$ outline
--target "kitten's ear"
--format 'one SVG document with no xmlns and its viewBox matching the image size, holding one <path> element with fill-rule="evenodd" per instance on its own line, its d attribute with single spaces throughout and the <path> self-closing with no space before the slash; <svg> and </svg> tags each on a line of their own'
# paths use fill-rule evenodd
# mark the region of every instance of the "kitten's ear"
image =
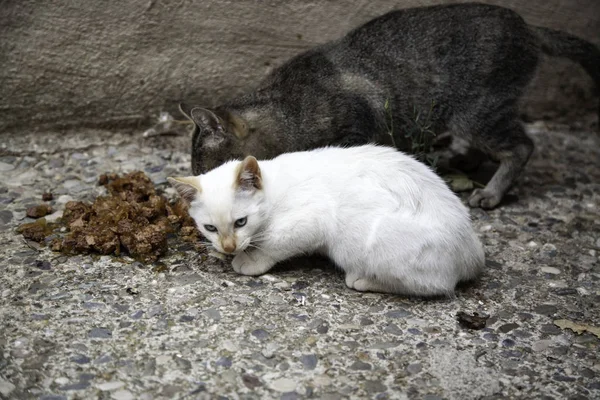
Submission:
<svg viewBox="0 0 600 400">
<path fill-rule="evenodd" d="M 201 188 L 198 181 L 197 177 L 192 176 L 188 177 L 168 177 L 167 179 L 170 184 L 176 189 L 180 197 L 185 201 L 191 203 L 195 198 L 197 194 L 201 192 Z"/>
<path fill-rule="evenodd" d="M 236 189 L 251 191 L 262 189 L 262 178 L 261 171 L 256 158 L 252 156 L 248 156 L 239 164 L 234 185 Z"/>
</svg>

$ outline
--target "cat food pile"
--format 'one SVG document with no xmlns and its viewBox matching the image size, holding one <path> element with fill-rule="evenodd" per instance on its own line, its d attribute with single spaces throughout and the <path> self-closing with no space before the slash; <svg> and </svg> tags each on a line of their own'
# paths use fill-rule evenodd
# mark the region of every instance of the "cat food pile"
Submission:
<svg viewBox="0 0 600 400">
<path fill-rule="evenodd" d="M 67 202 L 62 218 L 58 224 L 49 224 L 43 217 L 44 213 L 37 213 L 41 218 L 32 223 L 21 225 L 18 230 L 25 238 L 36 242 L 48 244 L 53 250 L 68 254 L 92 253 L 117 256 L 127 254 L 142 262 L 154 262 L 167 251 L 167 238 L 176 232 L 183 240 L 198 243 L 199 235 L 184 203 L 180 200 L 171 205 L 164 196 L 157 194 L 152 181 L 142 172 L 136 171 L 120 177 L 115 174 L 101 175 L 98 183 L 108 189 L 108 196 L 99 197 L 91 204 L 75 201 Z M 47 211 L 49 205 L 40 205 L 36 209 Z"/>
</svg>

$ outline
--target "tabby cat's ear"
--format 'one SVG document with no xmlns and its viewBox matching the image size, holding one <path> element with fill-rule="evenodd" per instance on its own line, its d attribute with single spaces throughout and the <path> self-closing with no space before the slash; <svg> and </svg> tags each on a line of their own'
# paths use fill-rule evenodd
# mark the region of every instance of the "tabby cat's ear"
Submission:
<svg viewBox="0 0 600 400">
<path fill-rule="evenodd" d="M 240 116 L 232 112 L 224 110 L 219 110 L 218 113 L 221 118 L 226 122 L 227 129 L 232 133 L 239 139 L 243 139 L 248 136 L 249 131 L 249 127 L 247 121 Z"/>
<path fill-rule="evenodd" d="M 179 109 L 182 114 L 194 124 L 194 127 L 192 133 L 192 137 L 196 137 L 199 131 L 199 127 L 198 124 L 194 120 L 191 115 L 191 111 L 193 107 L 185 103 L 179 103 Z"/>
<path fill-rule="evenodd" d="M 222 120 L 211 110 L 199 107 L 195 107 L 190 110 L 190 118 L 198 127 L 204 128 L 203 131 L 208 131 L 214 134 L 218 133 L 222 134 L 224 133 L 223 124 Z"/>
<path fill-rule="evenodd" d="M 236 171 L 236 178 L 234 182 L 235 189 L 249 191 L 262 190 L 262 178 L 261 171 L 256 158 L 252 156 L 248 156 L 240 163 Z"/>
<path fill-rule="evenodd" d="M 170 184 L 176 189 L 179 195 L 182 199 L 188 203 L 190 203 L 195 199 L 196 195 L 202 191 L 197 177 L 193 176 L 187 177 L 168 177 L 167 179 Z"/>
</svg>

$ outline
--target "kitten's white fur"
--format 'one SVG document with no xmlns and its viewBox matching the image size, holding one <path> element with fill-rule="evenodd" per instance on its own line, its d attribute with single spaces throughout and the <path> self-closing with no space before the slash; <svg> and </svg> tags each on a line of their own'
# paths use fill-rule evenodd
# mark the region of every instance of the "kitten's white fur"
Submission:
<svg viewBox="0 0 600 400">
<path fill-rule="evenodd" d="M 202 232 L 220 252 L 224 251 L 221 242 L 225 236 L 235 239 L 233 267 L 236 272 L 247 275 L 264 274 L 278 262 L 302 254 L 321 253 L 331 258 L 335 264 L 346 272 L 346 285 L 357 290 L 422 295 L 450 295 L 458 282 L 476 277 L 484 265 L 483 248 L 471 225 L 468 210 L 437 175 L 426 166 L 407 155 L 386 147 L 367 145 L 353 148 L 331 147 L 309 151 L 284 154 L 272 160 L 258 162 L 262 181 L 258 188 L 238 187 L 236 178 L 250 178 L 248 171 L 240 170 L 240 161 L 230 161 L 211 171 L 195 178 L 197 191 L 190 204 L 190 214 Z M 234 229 L 234 221 L 247 216 L 246 226 Z M 218 227 L 219 233 L 209 232 L 203 227 L 208 224 Z M 171 180 L 179 190 L 182 186 Z"/>
</svg>

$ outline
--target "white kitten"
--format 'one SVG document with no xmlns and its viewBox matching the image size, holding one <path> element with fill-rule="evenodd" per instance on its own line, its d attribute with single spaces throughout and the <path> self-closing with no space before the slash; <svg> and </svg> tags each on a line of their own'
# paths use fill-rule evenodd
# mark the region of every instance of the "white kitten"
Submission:
<svg viewBox="0 0 600 400">
<path fill-rule="evenodd" d="M 367 145 L 353 148 L 326 148 L 310 151 L 283 154 L 272 160 L 258 162 L 254 157 L 247 157 L 243 162 L 231 161 L 199 177 L 169 178 L 182 197 L 190 203 L 190 214 L 205 237 L 221 252 L 235 255 L 232 263 L 234 271 L 246 275 L 264 274 L 278 262 L 303 254 L 320 253 L 329 256 L 346 274 L 346 285 L 357 290 L 422 295 L 452 294 L 457 282 L 475 278 L 485 263 L 483 248 L 471 226 L 468 210 L 437 175 L 422 163 L 391 148 Z"/>
</svg>

